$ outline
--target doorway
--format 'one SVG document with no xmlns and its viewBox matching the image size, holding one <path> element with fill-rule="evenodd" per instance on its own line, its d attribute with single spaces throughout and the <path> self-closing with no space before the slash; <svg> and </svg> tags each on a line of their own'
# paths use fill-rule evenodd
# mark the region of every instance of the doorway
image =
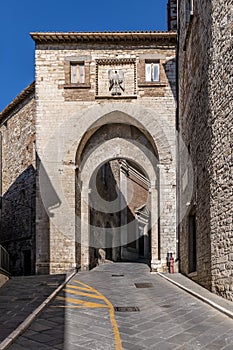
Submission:
<svg viewBox="0 0 233 350">
<path fill-rule="evenodd" d="M 27 250 L 25 250 L 21 253 L 23 253 L 23 275 L 28 276 L 26 275 L 31 275 L 31 250 L 29 249 Z"/>
<path fill-rule="evenodd" d="M 189 235 L 188 240 L 188 253 L 189 261 L 188 265 L 189 273 L 195 272 L 196 270 L 196 260 L 197 262 L 196 253 L 196 215 L 197 214 L 193 213 L 189 215 L 188 222 L 188 231 Z"/>
</svg>

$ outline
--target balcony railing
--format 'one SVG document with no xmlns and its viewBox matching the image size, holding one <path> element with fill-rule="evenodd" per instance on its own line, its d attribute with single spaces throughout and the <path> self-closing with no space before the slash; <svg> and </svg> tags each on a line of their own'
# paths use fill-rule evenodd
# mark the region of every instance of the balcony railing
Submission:
<svg viewBox="0 0 233 350">
<path fill-rule="evenodd" d="M 0 244 L 0 270 L 2 270 L 2 271 L 7 273 L 8 275 L 9 273 L 9 255 L 5 248 L 3 248 Z"/>
</svg>

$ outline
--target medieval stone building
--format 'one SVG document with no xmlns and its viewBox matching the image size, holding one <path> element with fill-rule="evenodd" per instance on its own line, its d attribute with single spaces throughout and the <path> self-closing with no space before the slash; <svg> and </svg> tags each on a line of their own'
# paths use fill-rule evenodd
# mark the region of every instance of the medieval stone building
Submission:
<svg viewBox="0 0 233 350">
<path fill-rule="evenodd" d="M 192 169 L 182 156 L 182 147 L 178 148 L 180 156 L 178 164 L 180 208 L 187 206 L 187 211 L 180 219 L 180 270 L 207 288 L 233 301 L 233 172 L 232 168 L 233 152 L 233 132 L 232 53 L 232 0 L 219 1 L 181 0 L 178 3 L 179 12 L 178 35 L 178 76 L 179 132 L 188 148 L 191 159 Z M 187 183 L 191 181 L 191 177 L 193 182 L 193 195 L 191 201 L 187 200 Z"/>
<path fill-rule="evenodd" d="M 35 273 L 35 223 L 36 171 L 35 132 L 35 101 L 34 94 L 35 86 L 32 82 L 21 94 L 16 97 L 14 101 L 7 106 L 1 114 L 0 135 L 0 152 L 1 156 L 0 169 L 0 178 L 1 204 L 0 209 L 1 219 L 0 224 L 1 240 L 1 244 L 6 248 L 10 255 L 10 269 L 12 274 L 31 274 Z"/>
<path fill-rule="evenodd" d="M 230 59 L 232 51 L 231 1 L 168 0 L 168 32 L 30 33 L 35 43 L 35 82 L 25 89 L 0 115 L 1 147 L 0 179 L 1 197 L 1 230 L 0 243 L 9 251 L 12 274 L 59 273 L 74 268 L 89 269 L 105 260 L 120 261 L 145 261 L 154 271 L 164 270 L 168 253 L 172 253 L 182 272 L 207 288 L 229 299 L 233 299 L 232 263 L 232 124 L 232 91 L 230 87 L 232 72 Z"/>
<path fill-rule="evenodd" d="M 162 32 L 123 33 L 31 33 L 36 45 L 36 57 L 35 62 L 36 80 L 1 113 L 2 155 L 2 204 L 1 243 L 11 254 L 12 273 L 58 273 L 74 268 L 88 269 L 105 258 L 117 261 L 143 259 L 154 269 L 160 268 L 166 261 L 167 253 L 171 251 L 176 257 L 176 201 L 175 98 L 176 85 L 175 64 L 176 33 Z"/>
</svg>

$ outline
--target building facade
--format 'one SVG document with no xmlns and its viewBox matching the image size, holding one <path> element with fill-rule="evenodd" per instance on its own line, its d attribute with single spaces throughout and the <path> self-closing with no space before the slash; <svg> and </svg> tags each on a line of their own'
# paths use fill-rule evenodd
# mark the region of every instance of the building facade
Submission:
<svg viewBox="0 0 233 350">
<path fill-rule="evenodd" d="M 182 272 L 210 290 L 233 301 L 233 252 L 233 182 L 232 157 L 233 123 L 232 110 L 233 106 L 232 75 L 232 1 L 196 1 L 179 0 L 178 5 L 179 10 L 178 39 L 178 63 L 179 131 L 190 153 L 193 172 L 182 158 L 182 150 L 180 146 L 179 173 L 179 185 L 180 207 L 187 205 L 188 210 L 181 220 L 180 229 L 180 268 Z M 186 202 L 186 187 L 187 177 L 193 178 L 193 192 L 192 201 Z"/>
<path fill-rule="evenodd" d="M 0 184 L 1 204 L 0 209 L 1 219 L 0 223 L 1 241 L 2 245 L 10 252 L 11 270 L 11 274 L 31 274 L 35 273 L 35 210 L 36 188 L 35 129 L 35 101 L 34 94 L 35 86 L 33 82 L 1 113 L 0 130 L 0 152 L 1 156 L 0 169 Z"/>
<path fill-rule="evenodd" d="M 36 45 L 35 63 L 36 71 L 35 90 L 28 101 L 26 97 L 19 103 L 13 100 L 11 112 L 7 109 L 1 114 L 1 133 L 5 133 L 5 124 L 18 120 L 21 124 L 25 107 L 28 122 L 32 119 L 33 136 L 28 147 L 33 162 L 33 187 L 36 200 L 33 196 L 33 235 L 31 239 L 31 252 L 25 253 L 25 261 L 31 260 L 31 271 L 38 273 L 59 273 L 75 268 L 89 269 L 102 260 L 111 259 L 115 261 L 145 259 L 154 270 L 161 269 L 166 262 L 167 253 L 172 252 L 176 258 L 176 153 L 175 104 L 176 82 L 175 66 L 176 32 L 131 33 L 31 33 Z M 15 184 L 28 165 L 24 164 L 24 154 L 13 154 L 11 148 L 17 140 L 10 139 L 1 145 L 4 161 L 2 165 L 3 200 L 2 221 L 2 242 L 11 255 L 17 254 L 12 269 L 15 273 L 26 273 L 22 250 L 28 250 L 22 225 L 19 239 L 23 247 L 14 248 L 8 242 L 8 235 L 15 242 L 13 230 L 7 223 L 5 210 L 9 185 Z M 16 155 L 22 162 L 20 171 L 12 174 L 11 183 L 7 183 L 9 159 L 15 162 Z M 22 125 L 19 133 L 24 150 L 28 129 Z M 8 140 L 17 132 L 8 128 Z M 16 189 L 21 193 L 21 182 Z M 28 112 L 30 102 L 34 109 Z"/>
</svg>

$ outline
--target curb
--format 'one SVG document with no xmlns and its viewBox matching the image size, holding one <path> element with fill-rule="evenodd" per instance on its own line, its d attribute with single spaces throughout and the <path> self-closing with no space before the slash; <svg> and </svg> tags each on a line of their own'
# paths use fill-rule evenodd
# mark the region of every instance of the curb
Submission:
<svg viewBox="0 0 233 350">
<path fill-rule="evenodd" d="M 233 319 L 233 312 L 232 312 L 207 298 L 196 292 L 188 288 L 173 280 L 159 272 L 157 274 L 168 281 L 172 283 L 181 289 L 187 292 L 195 297 L 211 306 L 219 311 L 223 313 L 227 316 Z"/>
<path fill-rule="evenodd" d="M 71 273 L 71 274 L 67 276 L 64 282 L 46 298 L 46 300 L 33 311 L 18 327 L 3 340 L 0 344 L 0 350 L 4 350 L 9 348 L 9 347 L 16 339 L 18 337 L 28 328 L 33 321 L 39 314 L 55 296 L 60 292 L 73 276 L 77 274 L 76 270 Z"/>
</svg>

